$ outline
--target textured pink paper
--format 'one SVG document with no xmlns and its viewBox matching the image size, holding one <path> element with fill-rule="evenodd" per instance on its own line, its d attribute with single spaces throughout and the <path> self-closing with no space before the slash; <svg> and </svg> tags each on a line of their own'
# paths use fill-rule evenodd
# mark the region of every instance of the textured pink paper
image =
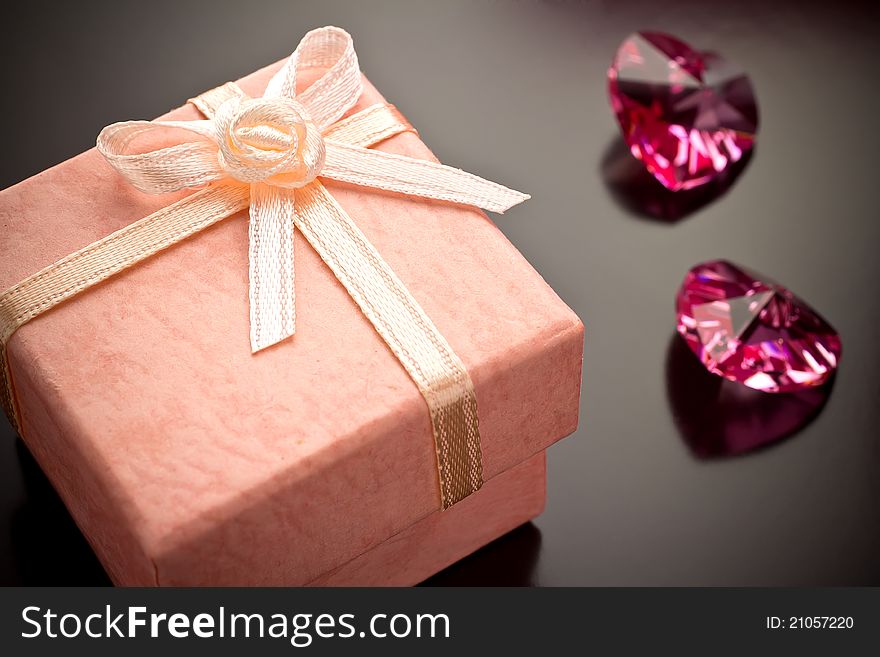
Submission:
<svg viewBox="0 0 880 657">
<path fill-rule="evenodd" d="M 315 581 L 431 515 L 439 508 L 434 451 L 426 405 L 401 366 L 304 239 L 295 242 L 297 333 L 293 339 L 253 356 L 248 341 L 246 213 L 240 213 L 34 320 L 16 333 L 9 345 L 10 362 L 20 399 L 24 438 L 113 578 L 118 584 L 301 584 Z M 481 211 L 334 184 L 328 187 L 394 269 L 464 361 L 476 385 L 487 480 L 515 466 L 575 429 L 584 327 Z M 77 249 L 172 202 L 178 195 L 146 196 L 131 187 L 93 149 L 0 193 L 0 289 Z M 422 158 L 434 157 L 416 135 L 404 134 L 383 142 L 378 148 Z M 259 95 L 278 63 L 238 81 L 247 92 Z M 358 109 L 383 99 L 368 82 Z M 175 118 L 197 118 L 193 107 L 172 111 Z"/>
</svg>

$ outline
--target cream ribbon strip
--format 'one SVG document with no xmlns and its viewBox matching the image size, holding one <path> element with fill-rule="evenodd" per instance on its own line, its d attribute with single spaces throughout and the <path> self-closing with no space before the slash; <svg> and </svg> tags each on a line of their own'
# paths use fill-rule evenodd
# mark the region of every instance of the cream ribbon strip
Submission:
<svg viewBox="0 0 880 657">
<path fill-rule="evenodd" d="M 297 228 L 330 268 L 412 378 L 428 405 L 435 443 L 442 507 L 447 508 L 481 488 L 482 462 L 474 387 L 464 365 L 394 272 L 320 182 L 321 177 L 370 188 L 480 207 L 500 213 L 529 197 L 458 169 L 431 162 L 367 149 L 379 141 L 412 128 L 392 106 L 377 104 L 343 119 L 362 94 L 361 76 L 351 37 L 340 28 L 328 27 L 310 31 L 268 85 L 262 98 L 250 98 L 231 82 L 190 100 L 209 119 L 190 121 L 129 121 L 110 125 L 100 133 L 96 146 L 112 166 L 140 191 L 156 194 L 201 187 L 191 195 L 65 257 L 0 294 L 0 334 L 3 380 L 0 401 L 17 428 L 21 424 L 6 352 L 7 341 L 21 325 L 71 297 L 244 208 L 249 208 L 249 288 L 252 352 L 258 352 L 295 333 L 293 238 Z M 301 93 L 296 95 L 297 72 L 311 68 L 327 69 L 322 76 Z"/>
</svg>

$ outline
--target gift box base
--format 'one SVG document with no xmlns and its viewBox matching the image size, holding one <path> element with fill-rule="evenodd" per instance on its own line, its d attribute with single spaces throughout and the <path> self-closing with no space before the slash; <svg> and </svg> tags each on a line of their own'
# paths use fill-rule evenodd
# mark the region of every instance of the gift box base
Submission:
<svg viewBox="0 0 880 657">
<path fill-rule="evenodd" d="M 297 573 L 278 573 L 277 586 L 411 586 L 421 582 L 519 526 L 540 515 L 544 508 L 546 492 L 546 454 L 542 452 L 485 483 L 481 490 L 448 510 L 435 512 L 339 567 L 308 582 L 303 582 Z M 219 583 L 184 579 L 159 579 L 155 584 L 162 586 L 199 586 Z M 242 580 L 221 582 L 225 586 L 245 586 L 265 583 Z M 122 586 L 143 584 L 115 577 L 111 574 L 114 584 Z"/>
<path fill-rule="evenodd" d="M 351 561 L 309 583 L 313 586 L 411 586 L 424 580 L 540 514 L 544 509 L 546 485 L 546 457 L 542 452 L 487 482 L 480 491 L 446 511 L 437 511 Z"/>
</svg>

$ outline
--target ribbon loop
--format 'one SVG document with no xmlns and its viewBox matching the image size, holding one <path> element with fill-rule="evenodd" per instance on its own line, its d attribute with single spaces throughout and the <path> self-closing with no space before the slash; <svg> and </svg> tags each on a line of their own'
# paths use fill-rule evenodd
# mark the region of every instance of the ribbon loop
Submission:
<svg viewBox="0 0 880 657">
<path fill-rule="evenodd" d="M 356 103 L 362 92 L 362 81 L 357 57 L 351 36 L 340 28 L 328 27 L 310 31 L 303 38 L 297 48 L 285 64 L 269 81 L 264 97 L 296 97 L 297 75 L 300 71 L 315 68 L 326 69 L 322 76 L 300 94 L 299 99 L 322 130 L 336 122 Z"/>
<path fill-rule="evenodd" d="M 113 167 L 140 191 L 150 194 L 161 194 L 204 185 L 226 177 L 217 157 L 216 135 L 211 121 L 164 122 L 128 121 L 110 125 L 102 130 L 97 139 L 97 149 Z M 196 134 L 196 141 L 166 145 L 174 133 L 174 128 Z M 134 141 L 159 142 L 161 146 L 146 152 L 130 152 Z"/>
</svg>

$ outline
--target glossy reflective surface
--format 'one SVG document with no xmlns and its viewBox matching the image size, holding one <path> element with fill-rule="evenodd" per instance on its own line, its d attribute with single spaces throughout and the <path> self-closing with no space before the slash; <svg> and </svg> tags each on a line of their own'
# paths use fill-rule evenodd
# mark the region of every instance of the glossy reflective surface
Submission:
<svg viewBox="0 0 880 657">
<path fill-rule="evenodd" d="M 880 584 L 880 340 L 876 339 L 880 312 L 876 164 L 880 94 L 874 87 L 880 39 L 876 10 L 821 2 L 469 2 L 264 2 L 253 20 L 240 22 L 243 4 L 156 2 L 148 3 L 67 3 L 50 12 L 9 7 L 10 33 L 0 43 L 4 97 L 0 117 L 7 130 L 0 166 L 0 185 L 6 186 L 92 145 L 100 127 L 117 120 L 155 116 L 195 93 L 285 56 L 308 28 L 339 23 L 355 35 L 362 66 L 376 85 L 408 116 L 441 160 L 529 192 L 532 200 L 495 221 L 587 325 L 581 428 L 549 452 L 549 495 L 545 513 L 536 521 L 432 579 L 430 584 Z M 606 75 L 609 61 L 625 36 L 642 28 L 658 29 L 722 53 L 746 69 L 761 105 L 760 143 L 734 180 L 669 196 L 625 150 L 621 160 L 619 129 L 607 102 Z M 818 399 L 740 397 L 721 379 L 707 374 L 675 333 L 675 293 L 693 264 L 718 257 L 746 264 L 784 283 L 818 309 L 839 331 L 846 353 L 830 388 L 817 389 Z M 0 580 L 4 583 L 87 583 L 107 580 L 37 469 L 4 427 L 0 451 Z M 68 115 L 61 121 L 50 88 L 65 98 Z M 220 34 L 234 34 L 233 45 L 220 43 Z"/>
</svg>

